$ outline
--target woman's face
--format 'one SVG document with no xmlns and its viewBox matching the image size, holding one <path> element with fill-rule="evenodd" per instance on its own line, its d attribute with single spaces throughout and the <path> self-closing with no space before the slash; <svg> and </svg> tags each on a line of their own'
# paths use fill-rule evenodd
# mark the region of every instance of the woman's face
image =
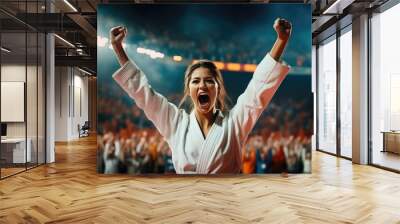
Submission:
<svg viewBox="0 0 400 224">
<path fill-rule="evenodd" d="M 196 111 L 205 114 L 212 112 L 214 108 L 217 101 L 218 91 L 219 87 L 214 77 L 207 68 L 200 67 L 194 70 L 191 77 L 189 84 L 189 92 Z"/>
</svg>

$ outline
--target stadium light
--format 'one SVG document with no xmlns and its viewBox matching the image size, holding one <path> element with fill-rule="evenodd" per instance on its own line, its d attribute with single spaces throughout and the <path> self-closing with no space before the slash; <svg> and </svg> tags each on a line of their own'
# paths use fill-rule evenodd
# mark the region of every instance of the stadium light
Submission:
<svg viewBox="0 0 400 224">
<path fill-rule="evenodd" d="M 74 12 L 78 12 L 78 11 L 68 0 L 64 0 L 64 3 L 68 5 Z"/>
<path fill-rule="evenodd" d="M 143 54 L 147 51 L 146 50 L 145 48 L 138 47 L 137 49 L 137 53 L 139 53 Z"/>
<path fill-rule="evenodd" d="M 219 70 L 232 71 L 238 71 L 249 72 L 253 72 L 256 70 L 257 66 L 256 64 L 245 64 L 229 62 L 213 61 L 213 62 L 215 65 Z M 193 60 L 192 63 L 193 64 L 197 63 L 200 60 Z"/>
<path fill-rule="evenodd" d="M 140 47 L 137 48 L 137 53 L 145 54 L 149 56 L 149 57 L 153 59 L 160 58 L 164 58 L 165 55 L 163 53 L 155 51 L 155 50 L 148 49 Z"/>
<path fill-rule="evenodd" d="M 109 40 L 107 39 L 109 38 L 98 36 L 97 37 L 97 43 L 99 47 L 105 47 Z"/>
<path fill-rule="evenodd" d="M 126 49 L 128 45 L 124 43 L 122 43 L 122 47 L 125 49 Z M 111 43 L 109 45 L 109 49 L 113 49 L 113 47 Z"/>
<path fill-rule="evenodd" d="M 153 59 L 160 58 L 164 58 L 164 54 L 161 54 L 163 53 L 153 51 L 153 52 L 150 53 L 150 57 Z"/>
<path fill-rule="evenodd" d="M 219 70 L 223 70 L 225 67 L 225 63 L 217 61 L 212 62 L 214 63 Z"/>
<path fill-rule="evenodd" d="M 253 64 L 244 64 L 243 66 L 243 70 L 246 72 L 254 72 L 256 69 L 257 65 Z"/>
<path fill-rule="evenodd" d="M 173 55 L 173 60 L 177 62 L 178 62 L 182 61 L 182 57 L 180 56 L 175 55 L 174 57 Z"/>
<path fill-rule="evenodd" d="M 217 61 L 213 61 L 213 62 L 215 65 L 219 70 L 223 70 L 225 69 L 225 65 L 227 65 L 223 62 Z M 195 59 L 194 61 L 193 59 L 191 64 L 194 64 L 200 61 Z"/>
<path fill-rule="evenodd" d="M 232 71 L 240 71 L 241 69 L 241 64 L 237 63 L 227 63 L 227 70 Z"/>
<path fill-rule="evenodd" d="M 1 51 L 3 51 L 7 53 L 10 53 L 12 51 L 6 48 L 2 47 L 1 46 Z"/>
</svg>

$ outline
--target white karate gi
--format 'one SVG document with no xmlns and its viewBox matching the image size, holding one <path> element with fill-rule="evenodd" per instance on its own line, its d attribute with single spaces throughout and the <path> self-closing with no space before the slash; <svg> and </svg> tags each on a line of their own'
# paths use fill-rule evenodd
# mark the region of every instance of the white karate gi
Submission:
<svg viewBox="0 0 400 224">
<path fill-rule="evenodd" d="M 228 112 L 224 114 L 218 110 L 218 115 L 208 134 L 205 139 L 193 111 L 189 114 L 184 110 L 179 108 L 173 104 L 168 102 L 166 98 L 154 91 L 149 84 L 145 74 L 136 66 L 134 62 L 129 61 L 113 74 L 113 78 L 129 95 L 136 102 L 137 106 L 143 109 L 148 119 L 152 121 L 160 133 L 167 141 L 172 151 L 172 158 L 175 169 L 178 174 L 195 173 L 199 174 L 220 173 L 239 173 L 241 168 L 241 150 L 245 142 L 248 135 L 251 131 L 260 115 L 268 104 L 281 83 L 284 79 L 289 71 L 289 67 L 276 62 L 268 53 L 257 67 L 252 78 L 243 94 L 240 95 L 235 106 Z M 184 170 L 184 167 L 189 165 L 193 166 L 195 170 Z"/>
</svg>

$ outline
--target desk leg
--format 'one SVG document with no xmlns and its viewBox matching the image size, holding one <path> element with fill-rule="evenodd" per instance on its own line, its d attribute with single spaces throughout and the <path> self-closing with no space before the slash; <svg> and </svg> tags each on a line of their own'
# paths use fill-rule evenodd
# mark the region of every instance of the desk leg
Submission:
<svg viewBox="0 0 400 224">
<path fill-rule="evenodd" d="M 386 147 L 386 134 L 385 133 L 381 133 L 383 134 L 383 150 L 380 152 L 386 152 L 386 149 L 385 151 Z"/>
</svg>

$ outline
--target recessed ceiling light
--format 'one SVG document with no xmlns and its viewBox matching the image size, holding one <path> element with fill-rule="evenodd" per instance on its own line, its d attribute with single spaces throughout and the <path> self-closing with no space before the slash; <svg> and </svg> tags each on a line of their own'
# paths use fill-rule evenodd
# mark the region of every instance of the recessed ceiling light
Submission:
<svg viewBox="0 0 400 224">
<path fill-rule="evenodd" d="M 60 36 L 56 34 L 53 35 L 68 45 L 74 48 L 75 48 L 75 45 L 74 45 L 65 39 Z"/>
<path fill-rule="evenodd" d="M 73 11 L 78 12 L 78 10 L 69 2 L 67 1 L 69 0 L 64 0 L 64 1 Z"/>
<path fill-rule="evenodd" d="M 93 74 L 89 72 L 79 67 L 78 66 L 78 70 L 79 70 L 84 73 L 90 76 Z"/>
<path fill-rule="evenodd" d="M 12 51 L 4 47 L 1 47 L 1 51 L 3 51 L 7 53 L 10 53 Z"/>
</svg>

